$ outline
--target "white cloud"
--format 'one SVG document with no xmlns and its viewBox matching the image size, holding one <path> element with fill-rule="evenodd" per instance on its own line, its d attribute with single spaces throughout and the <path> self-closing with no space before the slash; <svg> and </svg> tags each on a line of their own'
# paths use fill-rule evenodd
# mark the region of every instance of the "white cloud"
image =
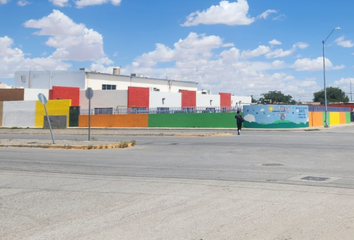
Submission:
<svg viewBox="0 0 354 240">
<path fill-rule="evenodd" d="M 255 116 L 250 114 L 248 114 L 244 117 L 245 121 L 251 122 L 255 122 L 256 120 L 255 121 Z"/>
<path fill-rule="evenodd" d="M 10 0 L 0 0 L 0 4 L 7 4 L 9 1 Z"/>
<path fill-rule="evenodd" d="M 80 1 L 76 1 L 75 3 L 78 8 L 86 7 L 87 6 L 97 5 L 101 5 L 109 2 L 116 6 L 118 6 L 121 2 L 121 0 L 78 0 Z"/>
<path fill-rule="evenodd" d="M 229 64 L 239 60 L 240 56 L 240 50 L 238 50 L 238 49 L 234 47 L 228 50 L 223 51 L 220 55 L 223 59 L 224 63 Z"/>
<path fill-rule="evenodd" d="M 295 45 L 295 47 L 297 47 L 301 49 L 304 49 L 308 47 L 309 45 L 309 44 L 301 42 L 297 42 Z"/>
<path fill-rule="evenodd" d="M 219 52 L 218 50 L 223 49 L 223 43 L 221 37 L 215 36 L 199 35 L 195 33 L 190 33 L 188 37 L 177 42 L 171 47 L 161 44 L 157 44 L 155 50 L 144 54 L 136 58 L 134 63 L 128 66 L 122 67 L 122 74 L 128 74 L 134 72 L 147 76 L 151 76 L 164 79 L 165 78 L 199 82 L 199 88 L 210 89 L 214 92 L 227 90 L 231 93 L 242 95 L 253 95 L 257 96 L 267 91 L 276 89 L 290 95 L 302 93 L 309 91 L 317 91 L 319 87 L 316 85 L 316 81 L 311 82 L 312 86 L 306 88 L 304 81 L 299 80 L 290 74 L 279 71 L 279 69 L 290 68 L 284 61 L 276 60 L 271 62 L 267 61 L 249 61 L 243 56 L 256 56 L 264 52 L 268 52 L 269 46 L 259 47 L 251 51 L 241 51 L 235 47 Z M 161 68 L 158 63 L 165 63 Z M 272 74 L 268 73 L 267 70 L 272 70 Z"/>
<path fill-rule="evenodd" d="M 93 63 L 91 64 L 90 68 L 93 70 L 104 73 L 112 73 L 113 71 L 113 67 L 108 65 L 112 65 L 114 62 L 110 59 L 106 57 L 104 57 L 97 60 Z"/>
<path fill-rule="evenodd" d="M 63 7 L 68 5 L 69 0 L 48 0 L 51 2 L 56 6 Z"/>
<path fill-rule="evenodd" d="M 135 66 L 141 66 L 150 67 L 154 66 L 159 62 L 184 61 L 192 60 L 197 62 L 200 58 L 204 59 L 208 59 L 212 55 L 211 50 L 217 48 L 223 47 L 223 42 L 221 38 L 217 36 L 206 36 L 203 34 L 199 35 L 193 32 L 191 32 L 186 39 L 181 39 L 176 43 L 174 45 L 174 50 L 162 44 L 156 44 L 156 48 L 153 52 L 146 53 L 137 58 L 136 57 Z"/>
<path fill-rule="evenodd" d="M 17 6 L 18 5 L 22 7 L 31 4 L 27 1 L 25 0 L 21 0 L 17 2 Z"/>
<path fill-rule="evenodd" d="M 95 60 L 104 56 L 103 45 L 103 38 L 101 34 L 91 29 L 87 29 L 84 24 L 79 24 L 75 23 L 68 17 L 58 10 L 53 10 L 53 13 L 39 20 L 29 20 L 24 23 L 25 27 L 30 28 L 37 28 L 41 30 L 34 33 L 37 35 L 45 35 L 50 36 L 45 45 L 56 48 L 55 52 L 50 56 L 53 58 L 63 60 L 74 60 L 78 61 Z"/>
<path fill-rule="evenodd" d="M 259 18 L 268 19 L 266 18 L 270 15 L 268 14 L 274 13 L 278 13 L 276 12 L 278 11 L 274 10 L 268 9 L 270 10 L 267 10 L 258 16 L 257 18 Z"/>
<path fill-rule="evenodd" d="M 334 41 L 338 44 L 337 45 L 347 48 L 352 48 L 354 45 L 354 43 L 350 40 L 344 40 L 344 36 L 342 36 L 338 38 Z"/>
<path fill-rule="evenodd" d="M 294 44 L 292 48 L 288 50 L 278 49 L 273 50 L 268 46 L 261 45 L 255 49 L 253 50 L 246 50 L 242 52 L 241 56 L 244 58 L 250 58 L 257 57 L 263 55 L 268 59 L 275 58 L 285 57 L 290 55 L 294 53 L 297 49 L 298 48 L 303 49 L 309 46 L 305 43 L 297 42 L 299 43 Z M 282 43 L 274 39 L 269 42 L 272 45 L 279 45 Z"/>
<path fill-rule="evenodd" d="M 209 25 L 214 24 L 239 25 L 248 25 L 254 22 L 256 19 L 248 16 L 249 6 L 247 0 L 237 0 L 236 2 L 222 1 L 217 5 L 212 6 L 208 9 L 201 12 L 197 11 L 190 14 L 187 18 L 187 21 L 181 26 L 196 26 L 200 24 L 205 24 Z"/>
<path fill-rule="evenodd" d="M 277 21 L 283 21 L 286 17 L 286 15 L 282 14 L 278 16 L 273 18 L 272 20 Z"/>
<path fill-rule="evenodd" d="M 285 66 L 285 62 L 284 61 L 276 60 L 272 62 L 272 66 L 275 68 L 283 68 Z"/>
<path fill-rule="evenodd" d="M 274 58 L 285 57 L 290 55 L 294 53 L 296 49 L 296 48 L 292 47 L 294 48 L 287 50 L 284 51 L 283 49 L 275 49 L 275 50 L 270 52 L 265 55 L 267 59 L 268 58 Z"/>
<path fill-rule="evenodd" d="M 26 58 L 25 55 L 26 55 L 21 49 L 12 47 L 13 43 L 13 40 L 7 36 L 3 36 L 5 37 L 0 37 L 0 78 L 13 78 L 13 73 L 17 70 L 64 70 L 68 69 L 71 65 L 63 62 L 60 60 L 49 57 L 45 58 Z"/>
<path fill-rule="evenodd" d="M 305 58 L 296 60 L 292 67 L 296 69 L 298 71 L 318 71 L 323 70 L 323 57 L 318 57 L 317 59 L 313 59 Z M 325 65 L 327 70 L 333 69 L 335 70 L 342 69 L 346 66 L 343 65 L 337 66 L 333 66 L 333 65 L 329 59 L 325 58 Z"/>
<path fill-rule="evenodd" d="M 234 43 L 227 43 L 225 44 L 221 45 L 224 47 L 234 47 Z"/>
<path fill-rule="evenodd" d="M 270 41 L 269 40 L 269 44 L 274 45 L 279 45 L 283 44 L 279 41 L 275 39 L 274 39 Z"/>
<path fill-rule="evenodd" d="M 253 50 L 249 50 L 243 51 L 241 55 L 242 55 L 243 58 L 251 58 L 260 56 L 266 54 L 270 52 L 270 48 L 267 46 L 262 45 Z"/>
</svg>

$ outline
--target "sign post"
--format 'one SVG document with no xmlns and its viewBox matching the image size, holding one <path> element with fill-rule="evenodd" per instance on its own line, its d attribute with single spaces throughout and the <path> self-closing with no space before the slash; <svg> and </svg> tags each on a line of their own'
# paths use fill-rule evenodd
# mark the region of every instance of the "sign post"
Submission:
<svg viewBox="0 0 354 240">
<path fill-rule="evenodd" d="M 46 105 L 47 104 L 47 100 L 45 96 L 41 93 L 39 93 L 38 96 L 39 101 L 44 105 L 46 115 L 48 123 L 50 130 L 51 136 L 53 143 L 54 145 L 55 143 L 54 136 L 53 136 L 51 124 L 48 113 Z"/>
<path fill-rule="evenodd" d="M 90 87 L 86 89 L 85 94 L 86 98 L 89 100 L 89 111 L 88 126 L 88 140 L 89 142 L 91 138 L 90 137 L 91 118 L 91 100 L 93 96 L 93 92 L 92 87 L 91 89 Z"/>
</svg>

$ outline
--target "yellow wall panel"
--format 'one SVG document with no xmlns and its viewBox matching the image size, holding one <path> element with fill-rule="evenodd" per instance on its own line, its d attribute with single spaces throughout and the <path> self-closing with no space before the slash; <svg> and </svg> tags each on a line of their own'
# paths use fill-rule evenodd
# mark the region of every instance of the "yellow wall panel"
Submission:
<svg viewBox="0 0 354 240">
<path fill-rule="evenodd" d="M 340 113 L 338 112 L 330 112 L 330 125 L 339 125 L 340 123 Z"/>
<path fill-rule="evenodd" d="M 71 100 L 48 100 L 47 104 L 46 105 L 48 113 L 49 116 L 53 115 L 54 116 L 67 116 L 67 128 L 69 125 L 69 113 L 71 104 Z M 44 123 L 44 116 L 46 115 L 44 107 L 44 105 L 38 101 L 36 101 L 36 106 L 35 123 L 35 127 L 43 127 Z"/>
</svg>

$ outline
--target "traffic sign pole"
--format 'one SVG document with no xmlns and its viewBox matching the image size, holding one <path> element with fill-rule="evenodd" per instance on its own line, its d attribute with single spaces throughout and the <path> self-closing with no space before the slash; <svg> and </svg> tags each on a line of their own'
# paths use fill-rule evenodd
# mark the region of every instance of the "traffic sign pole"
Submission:
<svg viewBox="0 0 354 240">
<path fill-rule="evenodd" d="M 88 140 L 89 142 L 91 138 L 90 137 L 90 133 L 91 119 L 91 99 L 89 99 L 89 111 L 88 126 L 89 124 L 88 133 Z"/>
<path fill-rule="evenodd" d="M 91 119 L 91 100 L 93 96 L 93 92 L 92 87 L 91 89 L 90 87 L 86 89 L 85 94 L 86 97 L 89 101 L 89 110 L 88 125 L 88 140 L 89 142 L 91 138 L 90 135 Z"/>
<path fill-rule="evenodd" d="M 43 104 L 45 111 L 49 127 L 53 144 L 55 144 L 55 142 L 53 134 L 50 120 L 46 106 L 47 102 L 47 100 L 45 96 L 43 95 L 45 94 L 39 93 L 38 96 L 39 101 Z"/>
</svg>

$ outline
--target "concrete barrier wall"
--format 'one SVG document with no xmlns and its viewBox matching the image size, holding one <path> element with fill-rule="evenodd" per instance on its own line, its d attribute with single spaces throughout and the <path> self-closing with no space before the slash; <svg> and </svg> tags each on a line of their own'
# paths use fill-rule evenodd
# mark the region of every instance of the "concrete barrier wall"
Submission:
<svg viewBox="0 0 354 240">
<path fill-rule="evenodd" d="M 148 127 L 148 114 L 119 114 L 117 115 L 91 115 L 91 127 Z M 88 127 L 88 115 L 80 115 L 79 118 L 79 127 Z"/>
<path fill-rule="evenodd" d="M 7 102 L 3 102 L 2 121 L 2 127 L 34 127 L 35 125 L 35 117 L 36 101 L 5 101 Z"/>
<path fill-rule="evenodd" d="M 210 128 L 236 128 L 235 118 L 234 117 L 236 113 L 200 113 L 196 114 L 192 113 L 188 114 L 186 113 L 183 114 L 177 113 L 173 114 L 150 114 L 148 120 L 149 122 L 148 127 L 187 127 Z"/>
<path fill-rule="evenodd" d="M 350 112 L 328 112 L 327 115 L 327 121 L 329 126 L 334 125 L 339 125 L 351 123 L 350 114 Z M 323 112 L 309 112 L 309 127 L 319 127 L 324 126 L 325 117 L 325 113 Z"/>
<path fill-rule="evenodd" d="M 288 105 L 251 105 L 243 107 L 245 123 L 244 121 L 244 128 L 300 128 L 309 127 L 309 115 L 308 106 Z"/>
<path fill-rule="evenodd" d="M 50 115 L 61 116 L 67 116 L 68 121 L 67 122 L 67 126 L 69 122 L 69 111 L 71 104 L 71 100 L 48 100 L 47 104 L 46 104 L 49 117 Z M 45 110 L 43 104 L 38 101 L 36 101 L 35 114 L 35 127 L 43 127 L 44 123 Z"/>
<path fill-rule="evenodd" d="M 309 112 L 309 127 L 319 127 L 324 125 L 324 113 L 320 112 Z"/>
</svg>

